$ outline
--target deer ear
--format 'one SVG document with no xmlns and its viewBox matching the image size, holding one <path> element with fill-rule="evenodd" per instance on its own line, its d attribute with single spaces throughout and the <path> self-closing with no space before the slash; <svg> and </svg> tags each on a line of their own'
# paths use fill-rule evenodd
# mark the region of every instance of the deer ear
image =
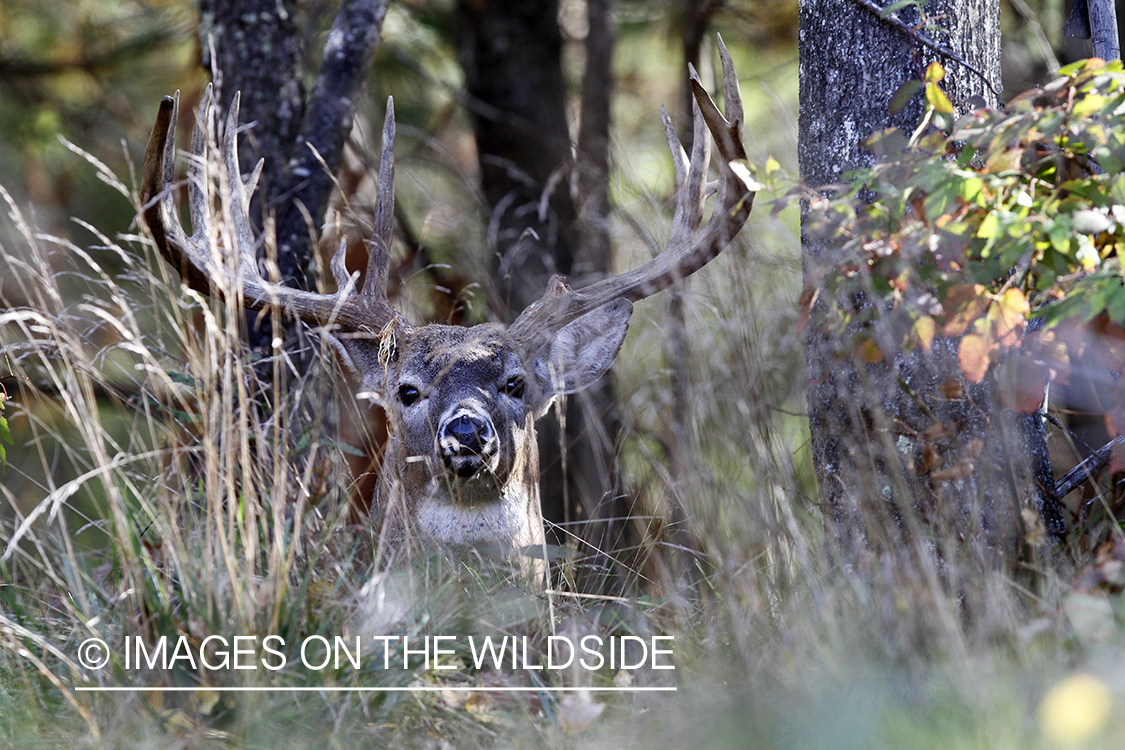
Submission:
<svg viewBox="0 0 1125 750">
<path fill-rule="evenodd" d="M 534 374 L 547 397 L 573 393 L 589 387 L 608 370 L 618 353 L 626 333 L 633 305 L 627 299 L 617 299 L 581 316 L 558 331 L 551 342 L 548 355 L 536 359 L 533 364 Z"/>
</svg>

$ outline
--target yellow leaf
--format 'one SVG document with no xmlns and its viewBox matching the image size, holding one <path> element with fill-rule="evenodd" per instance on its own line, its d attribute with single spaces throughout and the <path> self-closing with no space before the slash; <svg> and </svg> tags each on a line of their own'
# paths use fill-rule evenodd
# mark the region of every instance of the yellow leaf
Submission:
<svg viewBox="0 0 1125 750">
<path fill-rule="evenodd" d="M 998 343 L 1004 347 L 1010 347 L 1018 345 L 1025 323 L 1026 316 L 1030 313 L 1030 306 L 1023 292 L 1016 288 L 1010 288 L 1003 293 L 990 309 L 989 317 L 993 325 L 993 333 Z"/>
<path fill-rule="evenodd" d="M 1102 681 L 1090 675 L 1079 674 L 1065 679 L 1056 685 L 1045 697 L 1040 705 L 1039 713 L 1040 725 L 1045 735 L 1052 741 L 1061 745 L 1076 746 L 1088 743 L 1104 726 L 1111 716 L 1112 698 L 1110 690 Z"/>
<path fill-rule="evenodd" d="M 936 83 L 944 78 L 947 73 L 939 62 L 935 61 L 929 64 L 926 69 L 924 78 L 925 82 L 929 84 Z"/>
<path fill-rule="evenodd" d="M 936 328 L 934 319 L 929 316 L 923 316 L 915 321 L 914 326 L 914 335 L 920 343 L 924 351 L 928 352 L 930 351 Z"/>
<path fill-rule="evenodd" d="M 201 715 L 207 716 L 211 714 L 220 701 L 221 697 L 217 691 L 203 689 L 195 691 L 191 695 L 189 701 Z"/>
<path fill-rule="evenodd" d="M 765 169 L 767 176 L 776 172 L 780 169 L 780 163 L 771 156 L 769 156 L 766 161 Z"/>
<path fill-rule="evenodd" d="M 925 93 L 927 101 L 936 112 L 944 114 L 952 114 L 954 111 L 953 105 L 945 94 L 936 83 L 927 83 Z"/>
</svg>

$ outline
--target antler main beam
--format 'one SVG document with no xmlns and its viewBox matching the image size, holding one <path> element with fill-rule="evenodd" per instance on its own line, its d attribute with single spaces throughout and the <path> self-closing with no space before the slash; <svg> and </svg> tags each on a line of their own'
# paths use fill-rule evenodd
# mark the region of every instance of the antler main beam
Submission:
<svg viewBox="0 0 1125 750">
<path fill-rule="evenodd" d="M 539 341 L 549 341 L 552 333 L 588 312 L 618 299 L 634 302 L 655 294 L 700 269 L 723 250 L 744 225 L 751 211 L 754 194 L 760 187 L 746 167 L 747 158 L 743 142 L 743 111 L 737 76 L 729 54 L 720 37 L 718 47 L 723 67 L 725 114 L 720 113 L 693 70 L 690 83 L 694 97 L 694 134 L 692 158 L 689 162 L 665 112 L 665 127 L 676 167 L 678 187 L 676 213 L 668 244 L 658 256 L 637 269 L 595 283 L 580 290 L 572 290 L 559 276 L 553 277 L 546 295 L 526 309 L 511 327 L 511 334 L 532 349 L 539 348 Z M 709 156 L 704 128 L 711 133 L 720 156 L 716 204 L 707 225 L 699 231 Z"/>
<path fill-rule="evenodd" d="M 355 278 L 346 274 L 343 243 L 330 264 L 340 291 L 328 296 L 271 283 L 259 271 L 253 228 L 249 216 L 249 201 L 261 171 L 261 161 L 244 185 L 237 159 L 239 95 L 235 95 L 225 124 L 221 152 L 223 174 L 220 195 L 231 218 L 231 232 L 214 235 L 210 209 L 208 148 L 213 110 L 213 91 L 209 85 L 199 105 L 193 134 L 188 173 L 189 203 L 194 234 L 188 236 L 178 221 L 173 186 L 175 171 L 174 127 L 178 114 L 178 94 L 164 97 L 145 153 L 141 196 L 143 215 L 161 255 L 179 272 L 184 284 L 197 292 L 221 300 L 232 294 L 241 295 L 240 306 L 255 310 L 272 309 L 315 326 L 329 326 L 341 331 L 376 333 L 393 320 L 402 318 L 386 300 L 386 279 L 393 228 L 393 142 L 395 134 L 393 104 L 389 99 L 383 134 L 383 154 L 379 172 L 375 232 L 363 291 L 355 291 Z M 229 265 L 223 250 L 236 252 Z M 236 246 L 228 249 L 220 246 L 220 238 Z"/>
</svg>

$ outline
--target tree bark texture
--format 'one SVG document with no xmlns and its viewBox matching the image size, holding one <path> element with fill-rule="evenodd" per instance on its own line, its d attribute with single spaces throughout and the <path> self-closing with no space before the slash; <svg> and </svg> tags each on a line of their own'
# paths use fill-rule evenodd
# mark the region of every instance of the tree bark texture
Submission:
<svg viewBox="0 0 1125 750">
<path fill-rule="evenodd" d="M 608 140 L 613 32 L 610 0 L 590 0 L 587 68 L 576 165 L 566 118 L 566 96 L 557 0 L 458 0 L 456 21 L 458 49 L 469 95 L 484 107 L 471 108 L 480 164 L 482 190 L 489 212 L 490 264 L 495 281 L 494 306 L 510 321 L 541 296 L 552 273 L 568 276 L 577 287 L 609 270 L 608 211 Z M 614 485 L 614 443 L 618 428 L 611 385 L 605 379 L 591 389 L 567 399 L 561 420 L 548 419 L 540 429 L 541 495 L 544 518 L 553 524 L 568 524 L 553 539 L 563 543 L 578 529 L 577 522 L 589 521 L 584 532 L 588 550 L 602 550 L 590 564 L 604 583 L 615 566 L 610 555 L 624 537 Z M 578 169 L 574 198 L 570 190 L 573 169 Z"/>
<path fill-rule="evenodd" d="M 1060 534 L 1062 521 L 1045 485 L 1052 483 L 1040 416 L 1012 414 L 997 403 L 990 379 L 970 385 L 960 373 L 956 341 L 937 338 L 928 354 L 916 349 L 887 362 L 864 363 L 850 342 L 849 333 L 830 326 L 828 307 L 868 304 L 863 299 L 818 300 L 807 329 L 808 404 L 813 451 L 825 521 L 832 540 L 845 557 L 855 560 L 868 552 L 900 549 L 904 540 L 924 538 L 942 550 L 1000 551 L 1006 559 L 1025 543 L 1025 508 L 1040 513 L 1052 531 Z M 926 65 L 936 58 L 949 72 L 941 85 L 959 112 L 968 111 L 975 96 L 996 105 L 1000 83 L 999 0 L 933 0 L 924 6 L 925 19 L 911 6 L 894 14 L 908 27 L 922 29 L 931 42 L 959 57 L 961 62 L 937 52 L 872 11 L 870 5 L 886 6 L 881 0 L 802 0 L 800 6 L 800 167 L 802 183 L 814 189 L 840 182 L 846 171 L 871 164 L 875 157 L 859 144 L 872 132 L 894 126 L 912 133 L 922 114 L 921 95 L 895 116 L 888 112 L 889 99 L 905 81 L 921 78 Z M 810 285 L 835 263 L 825 243 L 804 228 L 802 238 L 806 285 Z"/>
<path fill-rule="evenodd" d="M 334 176 L 341 162 L 344 142 L 351 130 L 358 97 L 382 26 L 388 0 L 344 0 L 325 44 L 322 63 L 310 96 L 306 97 L 303 38 L 298 22 L 296 0 L 201 0 L 200 36 L 206 64 L 213 64 L 223 107 L 227 108 L 235 92 L 241 92 L 241 123 L 255 123 L 240 141 L 240 162 L 247 173 L 259 157 L 265 160 L 259 194 L 251 213 L 258 222 L 271 213 L 277 217 L 277 262 L 283 282 L 304 289 L 313 288 L 313 241 L 325 216 Z M 210 43 L 214 43 L 215 59 L 209 60 Z"/>
<path fill-rule="evenodd" d="M 283 183 L 290 152 L 303 122 L 305 101 L 302 35 L 297 24 L 296 0 L 200 0 L 201 20 L 199 34 L 204 66 L 212 70 L 222 111 L 227 111 L 236 92 L 240 92 L 241 122 L 257 124 L 240 139 L 240 162 L 244 170 L 250 169 L 259 157 L 265 159 L 260 185 L 263 194 L 272 196 Z M 211 57 L 212 44 L 215 56 Z"/>
</svg>

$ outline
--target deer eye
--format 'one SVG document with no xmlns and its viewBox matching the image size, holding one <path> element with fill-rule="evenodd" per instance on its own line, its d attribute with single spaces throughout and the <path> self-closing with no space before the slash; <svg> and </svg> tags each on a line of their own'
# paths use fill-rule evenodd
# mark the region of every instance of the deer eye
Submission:
<svg viewBox="0 0 1125 750">
<path fill-rule="evenodd" d="M 523 397 L 525 387 L 525 382 L 522 377 L 516 376 L 507 380 L 500 390 L 509 397 L 518 399 Z"/>
<path fill-rule="evenodd" d="M 410 406 L 417 402 L 421 395 L 419 391 L 416 387 L 408 385 L 401 385 L 398 390 L 398 397 L 401 403 L 406 406 Z"/>
</svg>

